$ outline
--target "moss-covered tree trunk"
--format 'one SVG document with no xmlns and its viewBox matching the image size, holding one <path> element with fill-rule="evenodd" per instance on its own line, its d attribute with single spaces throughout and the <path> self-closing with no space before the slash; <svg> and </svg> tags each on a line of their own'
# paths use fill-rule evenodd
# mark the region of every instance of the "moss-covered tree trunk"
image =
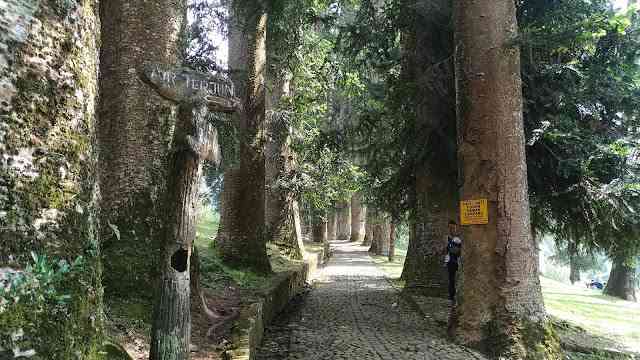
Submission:
<svg viewBox="0 0 640 360">
<path fill-rule="evenodd" d="M 242 97 L 243 110 L 238 115 L 240 139 L 240 162 L 235 174 L 233 183 L 229 182 L 226 196 L 224 212 L 224 231 L 217 233 L 217 248 L 224 262 L 232 266 L 250 268 L 258 272 L 269 272 L 271 267 L 266 250 L 265 221 L 265 173 L 264 140 L 265 104 L 266 38 L 267 15 L 261 2 L 251 2 L 237 1 L 232 5 L 229 41 L 229 66 L 233 80 Z M 230 206 L 235 208 L 229 211 Z"/>
<path fill-rule="evenodd" d="M 417 8 L 413 14 L 412 26 L 403 36 L 403 71 L 408 83 L 414 82 L 417 96 L 415 100 L 416 112 L 416 124 L 415 141 L 418 148 L 427 149 L 423 158 L 416 171 L 414 214 L 414 223 L 402 275 L 407 287 L 419 288 L 427 295 L 444 297 L 447 293 L 447 274 L 442 265 L 442 259 L 448 232 L 448 222 L 457 218 L 458 189 L 456 185 L 457 177 L 455 98 L 453 71 L 453 55 L 452 0 L 431 1 L 431 6 Z"/>
<path fill-rule="evenodd" d="M 302 259 L 304 255 L 304 248 L 301 231 L 299 226 L 300 220 L 298 205 L 293 193 L 282 184 L 287 184 L 295 172 L 294 166 L 295 154 L 291 147 L 291 137 L 292 129 L 287 117 L 282 115 L 284 110 L 281 101 L 290 96 L 290 77 L 288 73 L 276 68 L 270 72 L 270 92 L 267 97 L 267 114 L 265 156 L 265 178 L 266 186 L 265 201 L 267 240 L 275 244 L 293 258 Z"/>
<path fill-rule="evenodd" d="M 337 239 L 342 240 L 349 240 L 351 233 L 351 206 L 350 201 L 342 201 L 337 206 L 338 219 L 337 234 Z"/>
<path fill-rule="evenodd" d="M 166 161 L 175 119 L 175 107 L 164 100 L 150 87 L 140 80 L 138 75 L 146 63 L 176 64 L 180 61 L 179 40 L 186 15 L 186 0 L 133 1 L 127 0 L 100 1 L 100 12 L 102 32 L 100 58 L 100 100 L 98 117 L 97 136 L 99 147 L 99 178 L 101 191 L 100 208 L 100 230 L 103 239 L 104 281 L 106 295 L 150 297 L 153 281 L 157 276 L 161 234 L 159 216 L 165 187 Z"/>
<path fill-rule="evenodd" d="M 350 241 L 355 242 L 361 242 L 364 240 L 366 229 L 365 230 L 366 218 L 366 207 L 362 203 L 362 196 L 360 193 L 356 193 L 352 196 L 351 203 L 351 228 Z"/>
<path fill-rule="evenodd" d="M 95 226 L 98 189 L 96 185 L 95 116 L 97 88 L 99 28 L 97 2 L 92 0 L 63 1 L 35 1 L 10 0 L 2 2 L 0 13 L 0 273 L 3 278 L 9 269 L 21 271 L 32 261 L 30 252 L 48 256 L 51 268 L 58 269 L 59 259 L 70 263 L 82 255 L 85 265 L 65 275 L 61 281 L 27 290 L 18 301 L 4 304 L 0 316 L 0 357 L 6 355 L 13 359 L 13 346 L 24 352 L 33 350 L 40 359 L 63 360 L 78 358 L 87 359 L 97 358 L 102 340 L 102 298 L 100 248 Z M 69 302 L 59 303 L 44 292 L 55 289 L 55 295 L 70 295 Z M 30 301 L 30 295 L 43 297 L 42 308 Z"/>
<path fill-rule="evenodd" d="M 609 278 L 606 286 L 604 290 L 605 294 L 630 301 L 637 301 L 635 290 L 636 286 L 636 269 L 625 261 L 625 257 L 614 257 L 612 260 L 612 266 Z"/>
<path fill-rule="evenodd" d="M 557 339 L 551 334 L 543 302 L 536 260 L 536 248 L 531 235 L 525 154 L 519 50 L 514 41 L 517 37 L 515 2 L 487 0 L 456 0 L 454 8 L 456 53 L 455 57 L 458 119 L 458 151 L 463 200 L 488 199 L 488 224 L 463 226 L 462 270 L 463 282 L 458 332 L 465 343 L 478 347 L 495 357 L 514 359 L 560 359 Z"/>
</svg>

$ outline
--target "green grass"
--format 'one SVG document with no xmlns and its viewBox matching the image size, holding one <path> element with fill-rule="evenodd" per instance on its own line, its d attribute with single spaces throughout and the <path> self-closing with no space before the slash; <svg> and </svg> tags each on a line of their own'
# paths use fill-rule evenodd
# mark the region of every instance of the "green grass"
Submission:
<svg viewBox="0 0 640 360">
<path fill-rule="evenodd" d="M 204 286 L 213 289 L 221 288 L 228 285 L 238 286 L 247 289 L 257 289 L 270 285 L 270 276 L 256 273 L 243 269 L 237 269 L 229 267 L 223 264 L 215 249 L 213 239 L 216 236 L 219 225 L 220 219 L 219 213 L 210 208 L 205 208 L 200 214 L 196 227 L 196 239 L 195 244 L 199 251 L 201 259 L 201 274 Z M 295 263 L 279 255 L 276 247 L 269 244 L 267 250 L 270 257 L 272 268 L 274 272 L 279 272 L 289 270 Z"/>
<path fill-rule="evenodd" d="M 640 352 L 640 304 L 626 301 L 605 295 L 600 291 L 569 285 L 546 278 L 541 277 L 544 298 L 547 311 L 552 315 L 580 326 L 593 333 L 611 338 L 625 345 L 634 351 Z"/>
<path fill-rule="evenodd" d="M 611 339 L 624 345 L 630 350 L 640 353 L 640 303 L 635 303 L 604 295 L 599 291 L 566 284 L 546 278 L 541 277 L 542 288 L 546 308 L 549 314 L 585 329 L 591 333 Z M 399 279 L 404 262 L 404 257 L 399 253 L 393 263 L 388 262 L 387 256 L 372 256 L 375 263 L 392 279 Z"/>
<path fill-rule="evenodd" d="M 387 256 L 371 255 L 371 257 L 378 267 L 384 271 L 388 278 L 393 279 L 391 280 L 399 279 L 401 275 L 406 255 L 406 251 L 398 250 L 394 258 L 394 262 L 389 262 Z"/>
<path fill-rule="evenodd" d="M 201 247 L 207 246 L 211 243 L 217 232 L 219 226 L 220 218 L 219 213 L 210 208 L 204 208 L 199 217 L 196 226 L 196 246 Z"/>
</svg>

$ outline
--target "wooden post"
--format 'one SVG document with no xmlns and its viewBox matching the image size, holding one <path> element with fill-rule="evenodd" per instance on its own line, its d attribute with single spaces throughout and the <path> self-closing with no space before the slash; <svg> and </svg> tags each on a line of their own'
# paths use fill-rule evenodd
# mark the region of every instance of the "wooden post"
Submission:
<svg viewBox="0 0 640 360">
<path fill-rule="evenodd" d="M 151 65 L 145 68 L 142 79 L 154 87 L 159 94 L 167 99 L 178 103 L 178 117 L 171 149 L 165 201 L 165 215 L 160 287 L 156 299 L 153 316 L 151 348 L 149 356 L 149 360 L 189 360 L 189 352 L 191 329 L 190 304 L 190 267 L 192 246 L 195 239 L 195 226 L 199 184 L 202 172 L 202 159 L 207 157 L 211 150 L 206 116 L 209 110 L 229 112 L 236 111 L 238 102 L 233 98 L 234 92 L 233 85 L 225 79 L 195 72 L 184 68 L 174 68 L 163 65 Z"/>
</svg>

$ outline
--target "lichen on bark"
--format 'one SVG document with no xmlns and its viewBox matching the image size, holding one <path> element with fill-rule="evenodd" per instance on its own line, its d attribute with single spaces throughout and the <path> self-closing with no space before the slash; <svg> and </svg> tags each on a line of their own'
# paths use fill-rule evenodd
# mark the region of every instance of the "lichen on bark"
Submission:
<svg viewBox="0 0 640 360">
<path fill-rule="evenodd" d="M 95 154 L 93 147 L 95 102 L 97 90 L 97 56 L 96 37 L 99 31 L 95 0 L 68 1 L 63 10 L 56 1 L 9 1 L 0 13 L 0 141 L 0 267 L 23 269 L 30 261 L 30 253 L 47 254 L 49 258 L 71 261 L 81 256 L 85 264 L 80 270 L 62 281 L 60 291 L 72 296 L 67 304 L 44 309 L 48 316 L 33 317 L 29 303 L 18 303 L 0 314 L 2 337 L 10 327 L 20 328 L 38 356 L 45 359 L 97 358 L 101 340 L 102 310 L 101 268 L 99 259 L 100 249 L 94 226 L 96 217 Z"/>
</svg>

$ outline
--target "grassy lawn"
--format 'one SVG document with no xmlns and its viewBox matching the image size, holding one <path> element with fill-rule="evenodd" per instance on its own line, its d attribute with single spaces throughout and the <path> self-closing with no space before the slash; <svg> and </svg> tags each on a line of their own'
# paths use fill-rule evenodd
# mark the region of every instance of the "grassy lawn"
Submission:
<svg viewBox="0 0 640 360">
<path fill-rule="evenodd" d="M 552 315 L 580 326 L 596 334 L 606 336 L 624 344 L 635 352 L 640 352 L 640 304 L 626 301 L 616 298 L 603 295 L 600 290 L 591 290 L 581 286 L 574 286 L 558 282 L 547 278 L 541 277 L 544 299 L 548 312 Z"/>
<path fill-rule="evenodd" d="M 547 310 L 550 314 L 560 319 L 581 327 L 594 334 L 603 336 L 623 344 L 631 351 L 640 352 L 640 303 L 634 303 L 603 295 L 600 290 L 591 290 L 581 286 L 574 286 L 555 281 L 541 276 L 541 281 L 544 299 Z M 401 274 L 404 261 L 404 254 L 398 254 L 393 263 L 389 263 L 386 256 L 372 256 L 373 259 L 391 279 L 398 279 Z"/>
</svg>

